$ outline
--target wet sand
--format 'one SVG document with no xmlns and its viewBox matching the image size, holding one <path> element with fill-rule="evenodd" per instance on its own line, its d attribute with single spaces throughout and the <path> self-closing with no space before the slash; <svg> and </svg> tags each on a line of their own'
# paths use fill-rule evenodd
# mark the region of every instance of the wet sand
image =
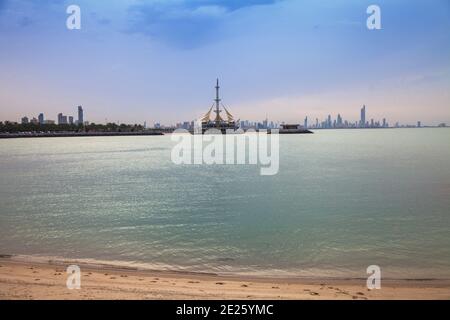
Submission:
<svg viewBox="0 0 450 320">
<path fill-rule="evenodd" d="M 66 285 L 68 275 L 66 269 L 70 262 L 51 262 L 19 261 L 9 256 L 1 256 L 0 261 L 0 299 L 34 299 L 45 300 L 49 299 L 66 300 L 77 299 L 219 299 L 327 299 L 338 300 L 345 299 L 356 300 L 379 299 L 450 299 L 450 280 L 382 280 L 382 288 L 377 290 L 367 290 L 365 279 L 334 279 L 262 278 L 242 276 L 225 276 L 221 275 L 144 270 L 106 265 L 75 263 L 81 267 L 81 289 L 69 290 Z"/>
</svg>

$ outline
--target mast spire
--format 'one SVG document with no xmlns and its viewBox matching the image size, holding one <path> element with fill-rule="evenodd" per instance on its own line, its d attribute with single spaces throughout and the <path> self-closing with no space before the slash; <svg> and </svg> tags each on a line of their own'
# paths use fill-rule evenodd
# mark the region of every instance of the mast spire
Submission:
<svg viewBox="0 0 450 320">
<path fill-rule="evenodd" d="M 220 102 L 221 100 L 219 96 L 219 91 L 220 87 L 219 84 L 219 80 L 217 77 L 216 84 L 216 100 L 215 98 L 216 108 L 215 112 L 216 114 L 216 126 L 219 127 L 220 125 L 220 119 L 221 121 L 220 114 Z"/>
</svg>

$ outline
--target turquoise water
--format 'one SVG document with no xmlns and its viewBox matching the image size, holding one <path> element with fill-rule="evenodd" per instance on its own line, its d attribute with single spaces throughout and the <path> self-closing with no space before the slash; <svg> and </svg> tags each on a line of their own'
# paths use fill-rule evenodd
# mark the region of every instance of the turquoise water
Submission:
<svg viewBox="0 0 450 320">
<path fill-rule="evenodd" d="M 276 176 L 260 176 L 258 167 L 245 165 L 174 165 L 169 158 L 173 144 L 169 137 L 103 137 L 22 139 L 0 140 L 0 253 L 115 261 L 179 270 L 243 273 L 270 275 L 365 277 L 367 265 L 380 265 L 384 277 L 407 278 L 450 278 L 450 129 L 437 129 L 323 130 L 311 135 L 288 135 L 280 137 L 280 170 Z"/>
</svg>

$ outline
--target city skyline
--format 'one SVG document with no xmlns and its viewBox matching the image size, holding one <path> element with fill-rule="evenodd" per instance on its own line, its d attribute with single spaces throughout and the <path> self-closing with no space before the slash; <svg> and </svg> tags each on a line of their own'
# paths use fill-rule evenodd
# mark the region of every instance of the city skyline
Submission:
<svg viewBox="0 0 450 320">
<path fill-rule="evenodd" d="M 367 112 L 365 103 L 360 110 L 360 118 L 356 121 L 350 121 L 344 118 L 341 113 L 337 113 L 336 118 L 332 119 L 331 113 L 324 119 L 315 118 L 315 122 L 311 124 L 311 119 L 307 114 L 301 124 L 291 120 L 278 122 L 269 119 L 267 115 L 263 121 L 241 120 L 242 119 L 235 120 L 226 108 L 225 111 L 237 126 L 243 129 L 275 129 L 286 124 L 291 125 L 296 125 L 308 129 L 323 129 L 366 128 L 415 127 L 435 126 L 442 127 L 446 126 L 446 122 L 441 122 L 437 125 L 432 125 L 422 124 L 422 120 L 418 120 L 415 125 L 407 123 L 402 125 L 398 120 L 394 126 L 390 126 L 388 121 L 385 116 L 380 120 L 366 117 Z M 211 121 L 210 114 L 214 106 L 218 118 L 222 121 L 220 114 L 220 105 L 225 108 L 219 95 L 219 80 L 217 77 L 215 86 L 216 94 L 213 105 L 207 113 L 202 117 L 187 121 L 177 121 L 176 124 L 166 124 L 159 122 L 154 122 L 153 128 L 157 129 L 164 128 L 181 128 L 191 130 L 195 127 L 195 122 L 203 122 L 207 120 Z M 89 121 L 84 121 L 84 112 L 81 104 L 78 108 L 78 120 L 74 121 L 74 117 L 65 115 L 61 111 L 57 116 L 57 121 L 51 120 L 44 120 L 44 114 L 40 113 L 37 119 L 34 117 L 30 120 L 27 115 L 21 118 L 21 124 L 26 124 L 30 123 L 44 125 L 42 124 L 75 125 L 90 125 Z M 116 122 L 109 122 L 106 117 L 104 123 L 93 122 L 92 124 L 116 124 Z M 148 128 L 146 119 L 139 123 L 144 129 Z M 122 124 L 118 120 L 117 125 Z"/>
<path fill-rule="evenodd" d="M 397 121 L 392 125 L 385 116 L 381 119 L 367 118 L 367 109 L 365 104 L 360 110 L 360 119 L 355 121 L 346 120 L 339 112 L 335 117 L 330 114 L 324 119 L 317 118 L 313 119 L 306 115 L 302 123 L 298 123 L 294 121 L 277 121 L 271 120 L 267 117 L 263 120 L 239 120 L 238 127 L 246 129 L 252 128 L 259 129 L 271 129 L 278 128 L 284 124 L 297 124 L 308 129 L 352 129 L 357 128 L 361 129 L 380 128 L 417 127 L 436 126 L 445 127 L 447 122 L 440 122 L 435 125 L 426 124 L 419 120 L 414 123 L 402 123 Z M 9 122 L 26 124 L 31 123 L 43 125 L 44 124 L 54 124 L 63 125 L 67 124 L 74 125 L 94 123 L 94 122 L 84 121 L 84 111 L 82 106 L 78 106 L 78 119 L 74 122 L 74 117 L 65 115 L 61 111 L 57 116 L 57 120 L 45 119 L 44 113 L 39 113 L 38 118 L 34 117 L 30 118 L 26 115 L 21 118 L 20 121 L 12 121 L 6 120 Z M 159 122 L 154 122 L 152 126 L 147 126 L 146 120 L 134 124 L 143 125 L 143 128 L 176 128 L 193 129 L 194 123 L 197 119 L 186 121 L 178 121 L 172 124 L 167 124 Z M 103 124 L 114 123 L 121 124 L 121 121 L 113 122 L 104 121 L 106 122 L 98 122 L 95 124 Z"/>
<path fill-rule="evenodd" d="M 338 3 L 330 0 L 322 1 L 256 0 L 243 2 L 216 0 L 207 1 L 187 0 L 161 2 L 111 1 L 107 4 L 83 0 L 78 1 L 82 14 L 81 30 L 68 30 L 65 25 L 67 1 L 43 2 L 0 0 L 0 34 L 4 43 L 0 55 L 0 120 L 19 121 L 25 115 L 40 112 L 54 115 L 79 104 L 89 109 L 89 121 L 99 123 L 109 122 L 140 123 L 158 123 L 174 124 L 183 119 L 199 118 L 208 106 L 213 92 L 211 81 L 219 76 L 231 112 L 241 119 L 261 119 L 267 116 L 277 122 L 286 121 L 303 123 L 304 117 L 324 119 L 330 114 L 347 115 L 349 121 L 358 121 L 358 113 L 354 110 L 366 103 L 374 119 L 388 118 L 390 122 L 436 124 L 450 121 L 450 58 L 450 4 L 443 0 L 436 0 L 433 6 L 427 6 L 427 1 L 378 1 L 382 14 L 382 30 L 368 30 L 366 25 L 368 1 Z"/>
<path fill-rule="evenodd" d="M 23 124 L 31 123 L 43 125 L 46 124 L 56 124 L 60 125 L 67 124 L 74 125 L 84 124 L 84 111 L 82 107 L 78 105 L 77 110 L 78 117 L 76 121 L 73 115 L 65 115 L 64 113 L 60 112 L 57 114 L 56 121 L 52 119 L 47 119 L 44 113 L 39 113 L 38 118 L 34 117 L 30 118 L 28 115 L 24 115 L 19 122 Z M 0 120 L 0 121 L 4 122 L 6 121 L 11 122 L 15 122 L 17 121 L 5 120 Z"/>
</svg>

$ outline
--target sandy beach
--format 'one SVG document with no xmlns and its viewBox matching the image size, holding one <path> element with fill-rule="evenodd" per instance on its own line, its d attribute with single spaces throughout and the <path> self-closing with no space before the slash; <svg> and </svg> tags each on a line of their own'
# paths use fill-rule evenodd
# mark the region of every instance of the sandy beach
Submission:
<svg viewBox="0 0 450 320">
<path fill-rule="evenodd" d="M 71 262 L 50 262 L 21 261 L 9 256 L 2 256 L 0 260 L 0 299 L 55 299 L 59 300 L 86 299 L 247 299 L 331 299 L 335 300 L 346 299 L 450 299 L 450 280 L 384 280 L 380 290 L 367 290 L 364 279 L 289 279 L 224 276 L 209 274 L 188 273 L 145 270 L 104 265 L 82 264 L 78 263 L 81 269 L 81 289 L 68 290 L 66 286 L 67 275 L 66 268 Z"/>
</svg>

